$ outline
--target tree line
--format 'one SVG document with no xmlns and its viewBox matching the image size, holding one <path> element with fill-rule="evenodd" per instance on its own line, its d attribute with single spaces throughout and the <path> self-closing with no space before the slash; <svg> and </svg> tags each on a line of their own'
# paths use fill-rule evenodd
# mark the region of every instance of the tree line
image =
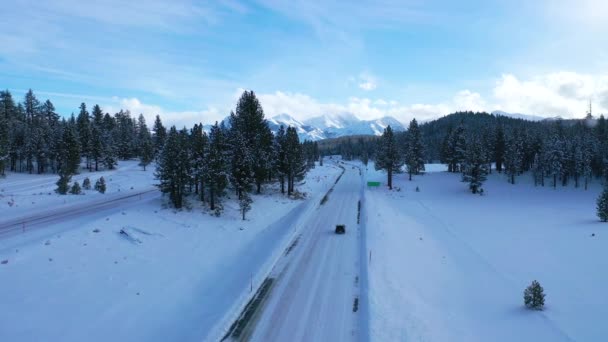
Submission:
<svg viewBox="0 0 608 342">
<path fill-rule="evenodd" d="M 261 105 L 252 91 L 245 91 L 227 121 L 217 122 L 206 132 L 202 124 L 196 124 L 191 129 L 183 128 L 178 130 L 174 125 L 167 130 L 158 114 L 150 131 L 142 114 L 133 119 L 130 112 L 121 110 L 113 115 L 103 112 L 99 105 L 94 105 L 89 113 L 85 103 L 81 104 L 77 115 L 73 114 L 68 118 L 62 118 L 49 99 L 41 103 L 31 89 L 26 93 L 22 102 L 15 102 L 10 91 L 0 91 L 0 175 L 4 176 L 7 171 L 31 173 L 54 173 L 59 175 L 58 188 L 65 189 L 72 176 L 84 170 L 94 171 L 115 169 L 118 160 L 139 159 L 144 170 L 152 162 L 157 161 L 155 173 L 160 191 L 167 194 L 172 205 L 177 208 L 183 207 L 185 197 L 194 194 L 202 201 L 209 204 L 209 208 L 219 214 L 222 209 L 222 200 L 228 189 L 234 190 L 242 209 L 250 207 L 252 190 L 260 194 L 264 183 L 279 183 L 281 192 L 291 196 L 296 192 L 295 185 L 320 158 L 317 143 L 306 141 L 302 144 L 294 127 L 282 127 L 274 134 L 270 130 Z"/>
<path fill-rule="evenodd" d="M 608 126 L 603 115 L 596 119 L 589 114 L 585 119 L 575 120 L 553 120 L 536 122 L 493 115 L 485 113 L 459 112 L 418 126 L 413 120 L 406 132 L 395 133 L 388 126 L 380 139 L 367 143 L 375 146 L 373 157 L 377 167 L 387 171 L 387 182 L 392 186 L 392 174 L 403 171 L 404 164 L 409 177 L 423 171 L 424 162 L 434 162 L 439 161 L 447 166 L 449 172 L 462 173 L 462 181 L 468 183 L 472 193 L 483 193 L 483 183 L 493 170 L 505 174 L 508 182 L 515 184 L 518 178 L 525 173 L 532 175 L 535 185 L 556 187 L 570 185 L 587 189 L 589 182 L 597 178 L 608 184 Z M 365 161 L 369 157 L 365 148 L 356 149 L 357 144 L 348 143 L 340 148 L 350 151 L 357 150 L 361 152 L 357 157 Z"/>
<path fill-rule="evenodd" d="M 243 219 L 251 207 L 251 192 L 261 193 L 263 184 L 268 183 L 278 184 L 281 193 L 290 196 L 296 194 L 295 183 L 304 177 L 307 171 L 315 166 L 315 161 L 319 158 L 317 145 L 310 142 L 300 143 L 295 127 L 282 127 L 274 134 L 270 129 L 261 105 L 253 91 L 245 91 L 238 101 L 235 111 L 231 112 L 227 122 L 215 123 L 207 134 L 200 123 L 189 130 L 185 128 L 179 130 L 173 125 L 166 134 L 166 141 L 158 154 L 156 176 L 159 180 L 159 188 L 163 193 L 167 193 L 173 206 L 180 209 L 184 204 L 184 199 L 189 195 L 195 195 L 201 201 L 208 204 L 210 210 L 219 215 L 223 209 L 222 201 L 230 189 L 238 200 Z M 163 132 L 163 129 L 155 125 L 155 129 Z"/>
</svg>

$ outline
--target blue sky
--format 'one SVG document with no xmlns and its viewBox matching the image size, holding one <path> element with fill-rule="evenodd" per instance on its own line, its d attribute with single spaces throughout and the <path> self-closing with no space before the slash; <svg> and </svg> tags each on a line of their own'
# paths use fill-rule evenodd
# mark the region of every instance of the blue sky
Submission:
<svg viewBox="0 0 608 342">
<path fill-rule="evenodd" d="M 0 15 L 0 87 L 9 89 L 18 100 L 29 87 L 42 99 L 50 98 L 61 114 L 70 114 L 83 100 L 90 106 L 98 102 L 109 113 L 123 108 L 150 118 L 159 112 L 167 122 L 183 124 L 221 119 L 232 109 L 241 89 L 253 89 L 257 93 L 268 116 L 286 112 L 300 119 L 322 114 L 348 112 L 367 119 L 387 115 L 406 121 L 414 117 L 424 120 L 443 115 L 455 110 L 502 110 L 548 116 L 582 116 L 590 99 L 598 112 L 608 109 L 608 5 L 599 0 L 477 1 L 376 1 L 298 0 L 220 1 L 158 0 L 130 2 L 115 0 L 87 2 L 75 0 L 24 1 L 6 3 Z"/>
</svg>

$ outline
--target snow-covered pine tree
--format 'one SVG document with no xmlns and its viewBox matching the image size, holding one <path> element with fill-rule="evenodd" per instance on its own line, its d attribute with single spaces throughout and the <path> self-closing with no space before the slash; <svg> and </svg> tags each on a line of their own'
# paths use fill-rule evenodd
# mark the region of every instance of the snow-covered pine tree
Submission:
<svg viewBox="0 0 608 342">
<path fill-rule="evenodd" d="M 137 132 L 138 136 L 137 137 L 138 153 L 140 157 L 140 163 L 143 167 L 144 171 L 146 170 L 146 166 L 150 164 L 153 160 L 154 156 L 154 148 L 152 138 L 149 130 L 146 124 L 145 119 L 142 114 L 138 117 Z"/>
<path fill-rule="evenodd" d="M 466 150 L 466 136 L 465 131 L 464 124 L 461 123 L 456 129 L 452 131 L 447 142 L 446 159 L 448 163 L 448 172 L 461 172 L 461 165 L 464 161 Z"/>
<path fill-rule="evenodd" d="M 70 190 L 70 193 L 73 194 L 78 195 L 82 193 L 82 191 L 80 185 L 78 181 L 75 181 L 72 186 Z"/>
<path fill-rule="evenodd" d="M 406 165 L 410 182 L 412 179 L 412 174 L 417 175 L 424 170 L 424 147 L 420 130 L 417 122 L 415 118 L 410 122 L 407 134 L 407 139 L 406 141 L 407 145 L 405 149 L 405 165 Z"/>
<path fill-rule="evenodd" d="M 191 131 L 190 137 L 191 141 L 192 157 L 191 155 L 192 169 L 192 178 L 195 185 L 195 193 L 198 194 L 201 201 L 205 201 L 205 181 L 207 177 L 207 171 L 208 167 L 206 157 L 208 153 L 208 139 L 206 133 L 204 132 L 202 124 L 195 124 Z"/>
<path fill-rule="evenodd" d="M 104 178 L 102 175 L 96 182 L 94 188 L 97 191 L 103 194 L 106 190 L 106 183 Z"/>
<path fill-rule="evenodd" d="M 243 194 L 240 200 L 239 201 L 239 206 L 242 216 L 242 220 L 246 220 L 246 213 L 250 211 L 251 209 L 252 200 L 248 192 L 243 192 Z"/>
<path fill-rule="evenodd" d="M 597 215 L 603 223 L 608 221 L 608 184 L 605 184 L 602 192 L 598 198 L 597 201 Z"/>
<path fill-rule="evenodd" d="M 92 109 L 92 120 L 90 124 L 90 141 L 89 145 L 90 151 L 90 157 L 94 163 L 94 167 L 95 171 L 99 171 L 99 164 L 103 162 L 104 156 L 104 143 L 103 139 L 104 135 L 103 113 L 99 105 L 96 104 Z"/>
<path fill-rule="evenodd" d="M 392 187 L 392 183 L 393 173 L 399 173 L 403 165 L 403 161 L 399 153 L 393 131 L 389 124 L 384 130 L 383 134 L 379 142 L 378 150 L 376 154 L 375 166 L 376 170 L 385 170 L 387 173 L 387 184 L 390 190 Z"/>
<path fill-rule="evenodd" d="M 542 154 L 538 153 L 536 154 L 535 154 L 532 166 L 532 174 L 534 181 L 534 185 L 536 186 L 540 184 L 544 187 L 544 164 L 542 160 L 541 155 Z"/>
<path fill-rule="evenodd" d="M 538 310 L 542 310 L 545 302 L 545 296 L 543 288 L 538 281 L 534 280 L 531 285 L 526 288 L 524 292 L 524 302 L 527 308 Z"/>
<path fill-rule="evenodd" d="M 156 115 L 156 116 L 153 128 L 153 132 L 154 132 L 153 136 L 155 151 L 155 155 L 157 155 L 163 147 L 164 145 L 167 133 L 166 129 L 162 123 L 161 119 L 159 115 Z"/>
<path fill-rule="evenodd" d="M 89 178 L 87 176 L 83 181 L 83 189 L 88 190 L 92 189 L 91 188 L 91 183 Z"/>
<path fill-rule="evenodd" d="M 221 198 L 228 183 L 228 174 L 229 162 L 227 152 L 227 144 L 224 130 L 219 126 L 217 120 L 214 125 L 211 127 L 209 135 L 209 147 L 206 159 L 208 170 L 207 177 L 205 182 L 209 192 L 209 199 L 210 209 L 213 210 L 221 209 Z"/>
<path fill-rule="evenodd" d="M 73 116 L 72 119 L 67 123 L 63 124 L 64 128 L 63 132 L 59 158 L 61 173 L 72 175 L 78 173 L 81 155 L 79 141 Z"/>
<path fill-rule="evenodd" d="M 289 197 L 295 190 L 295 181 L 303 178 L 306 172 L 306 162 L 303 155 L 302 145 L 300 144 L 298 135 L 296 129 L 291 126 L 287 128 L 285 139 L 285 147 L 287 171 L 287 182 L 288 188 L 287 192 Z"/>
<path fill-rule="evenodd" d="M 10 142 L 9 137 L 9 117 L 8 108 L 5 107 L 4 98 L 6 96 L 2 90 L 0 93 L 0 176 L 4 176 L 8 164 L 9 156 L 9 146 Z"/>
<path fill-rule="evenodd" d="M 80 110 L 76 120 L 78 137 L 80 142 L 81 150 L 81 156 L 85 158 L 86 166 L 89 171 L 93 170 L 92 169 L 91 158 L 92 151 L 91 144 L 91 130 L 90 117 L 88 112 L 86 108 L 86 104 L 83 102 L 80 106 Z"/>
<path fill-rule="evenodd" d="M 550 139 L 546 146 L 547 148 L 545 153 L 548 170 L 548 174 L 552 177 L 553 181 L 553 187 L 556 188 L 558 178 L 560 178 L 563 174 L 564 145 L 557 134 L 553 134 L 549 139 Z"/>
<path fill-rule="evenodd" d="M 157 185 L 163 194 L 168 193 L 171 204 L 176 208 L 181 208 L 183 204 L 183 199 L 186 183 L 184 178 L 188 176 L 183 169 L 180 153 L 183 148 L 181 141 L 180 134 L 173 125 L 169 131 L 165 144 L 159 156 L 155 175 L 159 182 Z"/>
<path fill-rule="evenodd" d="M 504 166 L 508 179 L 511 184 L 515 184 L 515 176 L 521 172 L 521 168 L 523 155 L 523 144 L 520 135 L 516 133 L 512 133 L 506 140 L 506 150 L 504 158 Z"/>
<path fill-rule="evenodd" d="M 488 165 L 485 159 L 485 151 L 480 140 L 475 137 L 471 137 L 467 144 L 465 156 L 465 160 L 463 164 L 463 170 L 462 181 L 469 183 L 469 188 L 473 194 L 477 194 L 482 188 L 483 183 L 487 179 Z"/>
<path fill-rule="evenodd" d="M 278 178 L 280 183 L 281 193 L 284 194 L 285 192 L 285 184 L 287 172 L 286 145 L 286 134 L 284 126 L 280 125 L 279 129 L 275 135 L 273 144 L 274 150 L 275 159 L 273 164 L 274 172 Z"/>
<path fill-rule="evenodd" d="M 247 147 L 247 143 L 245 138 L 239 130 L 230 130 L 230 137 L 231 163 L 231 169 L 230 180 L 236 192 L 239 200 L 241 199 L 244 192 L 250 191 L 251 185 L 254 180 L 253 161 L 253 157 L 251 154 L 251 149 Z"/>
<path fill-rule="evenodd" d="M 63 171 L 60 171 L 59 175 L 59 179 L 56 183 L 57 187 L 55 191 L 57 193 L 63 195 L 67 194 L 70 188 L 69 183 L 71 179 L 72 175 Z"/>
</svg>

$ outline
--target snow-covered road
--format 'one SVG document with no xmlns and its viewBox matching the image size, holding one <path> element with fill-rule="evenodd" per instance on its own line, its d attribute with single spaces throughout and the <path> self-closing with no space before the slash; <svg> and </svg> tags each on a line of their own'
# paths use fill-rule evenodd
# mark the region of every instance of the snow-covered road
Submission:
<svg viewBox="0 0 608 342">
<path fill-rule="evenodd" d="M 329 196 L 329 200 L 308 218 L 297 241 L 277 264 L 269 276 L 273 284 L 266 299 L 262 302 L 260 312 L 254 314 L 249 325 L 238 339 L 257 341 L 357 341 L 359 334 L 357 330 L 358 311 L 359 281 L 359 228 L 357 222 L 357 209 L 360 198 L 362 182 L 358 169 L 346 164 L 345 172 Z M 336 224 L 346 224 L 346 235 L 335 235 L 334 230 Z"/>
<path fill-rule="evenodd" d="M 98 215 L 126 208 L 129 204 L 138 203 L 160 197 L 160 192 L 151 186 L 142 191 L 130 192 L 125 194 L 115 193 L 100 197 L 82 197 L 83 201 L 63 205 L 59 205 L 37 211 L 21 217 L 13 217 L 5 220 L 0 218 L 0 239 L 18 234 L 25 230 L 29 231 L 47 227 L 51 225 L 58 224 L 67 225 L 70 220 L 80 220 L 83 216 L 92 215 Z"/>
</svg>

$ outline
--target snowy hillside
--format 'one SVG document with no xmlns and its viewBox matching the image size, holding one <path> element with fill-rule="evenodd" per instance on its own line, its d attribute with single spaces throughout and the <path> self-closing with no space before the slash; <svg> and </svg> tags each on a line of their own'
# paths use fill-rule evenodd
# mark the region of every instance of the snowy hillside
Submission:
<svg viewBox="0 0 608 342">
<path fill-rule="evenodd" d="M 370 334 L 373 341 L 603 341 L 608 337 L 608 327 L 600 322 L 608 313 L 608 298 L 605 294 L 608 278 L 606 271 L 608 256 L 606 226 L 595 218 L 594 203 L 601 186 L 596 183 L 587 191 L 571 187 L 557 189 L 534 187 L 530 177 L 522 177 L 518 185 L 509 185 L 503 175 L 492 174 L 485 185 L 485 196 L 473 196 L 460 181 L 460 175 L 444 172 L 430 172 L 409 182 L 403 174 L 396 177 L 393 191 L 381 187 L 365 191 L 369 278 Z M 546 305 L 543 311 L 526 310 L 523 303 L 523 289 L 537 279 L 546 290 Z M 386 182 L 386 175 L 369 164 L 367 179 Z"/>
</svg>

